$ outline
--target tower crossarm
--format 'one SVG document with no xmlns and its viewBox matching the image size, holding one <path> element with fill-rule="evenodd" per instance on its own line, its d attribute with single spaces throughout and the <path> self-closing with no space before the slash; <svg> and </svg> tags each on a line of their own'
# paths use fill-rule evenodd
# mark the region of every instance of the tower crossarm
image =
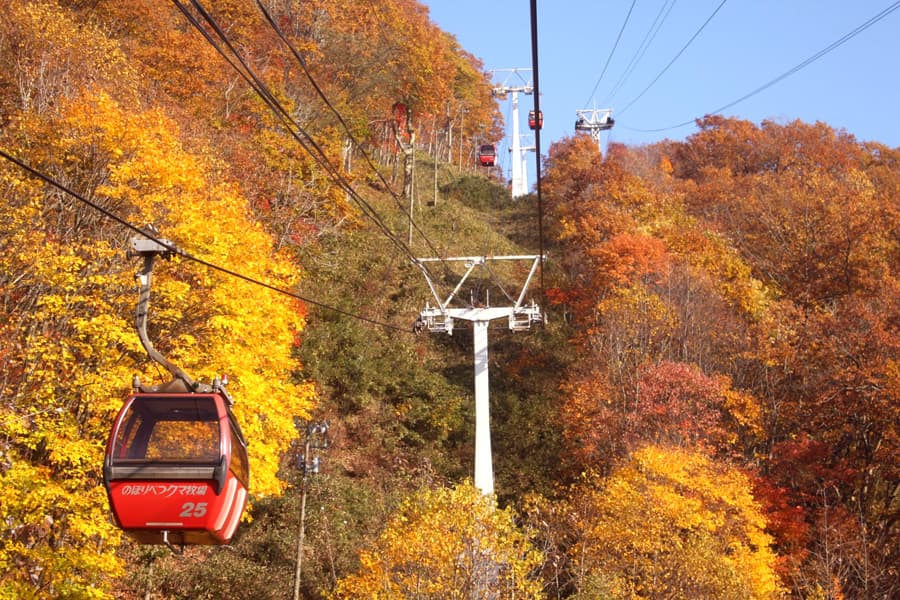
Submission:
<svg viewBox="0 0 900 600">
<path fill-rule="evenodd" d="M 452 334 L 454 320 L 463 320 L 475 322 L 484 322 L 500 318 L 508 318 L 510 330 L 517 331 L 528 329 L 532 323 L 543 321 L 543 316 L 538 306 L 533 302 L 529 305 L 525 305 L 525 297 L 542 257 L 538 255 L 504 255 L 500 256 L 468 256 L 444 258 L 417 258 L 416 262 L 423 272 L 437 306 L 427 304 L 417 319 L 414 328 L 417 332 L 425 329 Z M 455 308 L 450 305 L 465 282 L 479 265 L 489 271 L 488 263 L 492 261 L 525 261 L 531 261 L 531 268 L 516 299 L 508 296 L 515 304 L 504 307 L 477 307 Z M 440 262 L 447 263 L 460 262 L 465 265 L 466 270 L 453 290 L 443 301 L 425 264 L 430 262 Z"/>
<path fill-rule="evenodd" d="M 520 294 L 516 302 L 515 307 L 517 310 L 521 308 L 524 297 L 532 279 L 540 263 L 541 256 L 534 256 L 532 258 L 533 262 L 529 273 L 524 283 Z"/>
<path fill-rule="evenodd" d="M 533 93 L 533 86 L 508 86 L 500 85 L 492 87 L 492 95 L 503 98 L 509 93 L 514 92 L 529 95 Z"/>
<path fill-rule="evenodd" d="M 465 257 L 461 258 L 449 258 L 445 259 L 433 258 L 422 258 L 416 259 L 416 263 L 420 266 L 425 276 L 433 296 L 442 312 L 446 312 L 447 308 L 464 283 L 475 268 L 480 265 L 484 264 L 485 257 Z M 467 269 L 465 273 L 456 286 L 446 299 L 442 302 L 430 275 L 423 263 L 430 262 L 458 262 L 465 261 Z"/>
<path fill-rule="evenodd" d="M 518 92 L 532 95 L 534 88 L 531 76 L 532 68 L 517 67 L 519 68 L 492 69 L 491 72 L 492 78 L 499 74 L 503 74 L 503 81 L 492 88 L 492 94 L 496 96 L 503 97 L 510 92 Z"/>
</svg>

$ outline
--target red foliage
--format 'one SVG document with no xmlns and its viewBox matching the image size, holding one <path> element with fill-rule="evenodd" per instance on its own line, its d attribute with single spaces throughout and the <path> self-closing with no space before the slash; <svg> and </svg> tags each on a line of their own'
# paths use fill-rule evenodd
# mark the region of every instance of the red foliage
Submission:
<svg viewBox="0 0 900 600">
<path fill-rule="evenodd" d="M 722 389 L 721 382 L 707 376 L 696 367 L 681 363 L 663 362 L 650 368 L 640 377 L 637 387 L 637 395 L 632 409 L 627 416 L 626 444 L 633 448 L 646 442 L 691 447 L 707 447 L 711 449 L 722 449 L 727 443 L 727 436 L 722 424 Z"/>
<path fill-rule="evenodd" d="M 808 508 L 799 503 L 794 493 L 788 489 L 777 485 L 767 478 L 756 476 L 752 478 L 754 486 L 754 498 L 760 504 L 767 521 L 767 530 L 775 539 L 774 548 L 778 554 L 777 571 L 782 581 L 789 582 L 795 579 L 809 553 L 808 545 L 811 540 Z"/>
<path fill-rule="evenodd" d="M 558 287 L 554 287 L 545 289 L 545 296 L 550 305 L 561 305 L 567 303 L 570 299 L 570 294 Z"/>
</svg>

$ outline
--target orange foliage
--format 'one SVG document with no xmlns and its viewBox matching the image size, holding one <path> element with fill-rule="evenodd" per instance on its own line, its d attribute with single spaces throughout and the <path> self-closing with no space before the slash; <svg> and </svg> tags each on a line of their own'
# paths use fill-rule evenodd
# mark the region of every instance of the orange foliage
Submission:
<svg viewBox="0 0 900 600">
<path fill-rule="evenodd" d="M 641 149 L 611 146 L 605 161 L 582 140 L 567 140 L 552 149 L 547 165 L 549 228 L 559 244 L 560 274 L 552 300 L 564 303 L 575 326 L 572 343 L 591 365 L 577 364 L 563 388 L 567 396 L 562 415 L 568 460 L 579 467 L 609 465 L 609 457 L 645 439 L 705 448 L 764 466 L 765 476 L 755 485 L 772 520 L 772 529 L 784 554 L 779 568 L 802 595 L 891 595 L 900 592 L 891 565 L 900 560 L 894 518 L 897 497 L 900 403 L 900 284 L 896 232 L 900 230 L 900 153 L 878 144 L 859 144 L 852 136 L 822 124 L 750 122 L 715 116 L 700 120 L 700 130 L 682 143 L 668 142 Z"/>
<path fill-rule="evenodd" d="M 657 238 L 638 233 L 626 233 L 616 235 L 596 248 L 589 249 L 587 254 L 595 259 L 600 278 L 609 281 L 610 286 L 626 285 L 638 281 L 648 283 L 661 280 L 665 277 L 670 258 L 663 242 Z"/>
<path fill-rule="evenodd" d="M 563 390 L 566 395 L 560 417 L 563 428 L 563 439 L 565 446 L 565 453 L 572 472 L 577 473 L 587 468 L 602 470 L 625 451 L 622 442 L 625 431 L 625 422 L 623 418 L 624 405 L 619 395 L 611 388 L 608 380 L 603 372 L 594 371 L 581 377 L 579 381 L 568 384 Z"/>
</svg>

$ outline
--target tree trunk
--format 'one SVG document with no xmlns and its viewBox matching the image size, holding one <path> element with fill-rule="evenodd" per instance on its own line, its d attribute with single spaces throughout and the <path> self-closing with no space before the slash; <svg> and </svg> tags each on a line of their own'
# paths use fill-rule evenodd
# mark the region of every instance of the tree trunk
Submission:
<svg viewBox="0 0 900 600">
<path fill-rule="evenodd" d="M 395 127 L 395 137 L 403 155 L 403 198 L 407 199 L 409 203 L 409 244 L 412 240 L 414 198 L 414 189 L 413 185 L 414 175 L 414 166 L 415 132 L 413 126 L 412 111 L 407 105 L 405 113 L 405 136 L 402 135 L 399 127 Z"/>
</svg>

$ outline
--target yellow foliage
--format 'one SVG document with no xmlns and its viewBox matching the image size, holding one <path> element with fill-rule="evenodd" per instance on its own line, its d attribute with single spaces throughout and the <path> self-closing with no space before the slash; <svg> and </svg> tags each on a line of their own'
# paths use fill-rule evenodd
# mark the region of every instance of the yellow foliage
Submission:
<svg viewBox="0 0 900 600">
<path fill-rule="evenodd" d="M 682 257 L 692 265 L 703 270 L 711 275 L 711 280 L 716 283 L 719 292 L 727 302 L 755 320 L 762 318 L 776 297 L 776 292 L 754 277 L 750 266 L 727 241 L 722 235 L 709 231 L 701 231 L 697 220 L 686 214 L 683 207 L 676 202 L 665 206 L 665 211 L 655 216 L 651 230 L 664 239 L 670 251 Z"/>
<path fill-rule="evenodd" d="M 639 283 L 631 286 L 618 288 L 614 293 L 603 299 L 596 306 L 597 313 L 602 317 L 603 329 L 608 338 L 615 341 L 610 345 L 615 349 L 612 358 L 620 368 L 633 368 L 644 363 L 657 352 L 661 344 L 670 338 L 677 323 L 677 316 L 659 295 L 654 294 L 645 286 Z"/>
<path fill-rule="evenodd" d="M 18 97 L 21 109 L 38 113 L 52 111 L 61 98 L 71 98 L 79 94 L 85 85 L 115 84 L 123 89 L 129 89 L 128 83 L 136 79 L 135 73 L 127 64 L 124 54 L 116 43 L 108 39 L 97 25 L 72 20 L 70 12 L 61 8 L 55 0 L 32 0 L 25 2 L 9 3 L 0 14 L 0 56 L 9 57 L 9 62 L 3 66 L 15 66 Z"/>
<path fill-rule="evenodd" d="M 81 489 L 77 482 L 53 476 L 49 468 L 34 466 L 13 452 L 3 456 L 7 464 L 0 479 L 0 570 L 0 598 L 36 598 L 57 597 L 106 598 L 98 583 L 107 583 L 122 573 L 122 565 L 109 550 L 118 543 L 119 533 L 108 525 L 105 493 L 100 486 L 87 491 Z M 30 585 L 22 585 L 22 580 L 29 581 Z"/>
<path fill-rule="evenodd" d="M 151 323 L 160 324 L 165 337 L 160 344 L 183 369 L 207 380 L 222 372 L 230 377 L 232 394 L 237 399 L 236 412 L 251 446 L 252 491 L 256 494 L 278 493 L 284 485 L 276 478 L 279 455 L 294 437 L 293 416 L 306 416 L 315 399 L 312 386 L 292 383 L 292 375 L 298 366 L 290 351 L 303 322 L 297 302 L 244 280 L 225 276 L 185 259 L 161 264 L 157 270 L 151 303 Z M 184 152 L 174 135 L 175 127 L 157 112 L 127 114 L 102 93 L 96 99 L 80 104 L 69 119 L 73 126 L 86 125 L 91 127 L 78 136 L 82 141 L 94 131 L 94 143 L 104 150 L 119 149 L 120 160 L 111 163 L 108 182 L 97 190 L 110 199 L 135 208 L 139 222 L 152 222 L 182 249 L 209 262 L 229 267 L 251 278 L 289 290 L 298 280 L 295 271 L 285 259 L 274 254 L 271 240 L 258 224 L 249 221 L 246 202 L 232 183 L 215 181 L 222 166 L 210 158 Z"/>
<path fill-rule="evenodd" d="M 501 510 L 495 507 L 493 498 L 486 497 L 469 482 L 450 489 L 425 489 L 404 502 L 371 548 L 360 552 L 360 571 L 340 580 L 331 598 L 376 598 L 380 599 L 413 598 L 444 600 L 492 597 L 499 598 L 540 598 L 541 585 L 529 576 L 541 561 L 540 553 L 532 547 L 528 539 L 515 525 L 515 516 L 510 509 Z"/>
<path fill-rule="evenodd" d="M 629 461 L 601 482 L 590 476 L 572 489 L 570 502 L 577 539 L 570 552 L 573 563 L 583 567 L 577 579 L 580 590 L 601 588 L 612 598 L 691 597 L 720 598 L 776 598 L 782 596 L 783 590 L 774 571 L 776 556 L 771 547 L 772 540 L 765 532 L 765 520 L 751 493 L 751 483 L 742 473 L 696 453 L 678 449 L 649 446 L 635 452 Z"/>
<path fill-rule="evenodd" d="M 134 275 L 140 264 L 124 257 L 130 235 L 79 203 L 24 178 L 7 165 L 0 169 L 0 335 L 6 382 L 0 414 L 0 439 L 15 441 L 0 447 L 0 534 L 1 596 L 105 597 L 109 582 L 122 568 L 114 552 L 119 536 L 108 520 L 107 500 L 99 477 L 108 430 L 135 373 L 148 383 L 161 383 L 160 370 L 147 360 L 132 323 L 137 294 Z M 22 149 L 40 139 L 29 160 L 133 223 L 152 223 L 186 252 L 287 290 L 297 283 L 296 270 L 274 251 L 268 235 L 248 218 L 247 204 L 234 185 L 220 179 L 221 166 L 202 152 L 187 153 L 178 142 L 176 127 L 159 111 L 123 110 L 111 97 L 98 91 L 58 104 L 59 120 L 23 114 L 9 135 Z M 279 493 L 284 484 L 276 477 L 280 456 L 296 436 L 292 417 L 307 416 L 316 399 L 311 385 L 293 381 L 299 366 L 291 354 L 297 334 L 304 326 L 301 307 L 292 299 L 183 259 L 156 262 L 150 312 L 150 333 L 156 347 L 195 378 L 208 381 L 217 374 L 228 373 L 238 416 L 250 444 L 252 494 Z"/>
</svg>

